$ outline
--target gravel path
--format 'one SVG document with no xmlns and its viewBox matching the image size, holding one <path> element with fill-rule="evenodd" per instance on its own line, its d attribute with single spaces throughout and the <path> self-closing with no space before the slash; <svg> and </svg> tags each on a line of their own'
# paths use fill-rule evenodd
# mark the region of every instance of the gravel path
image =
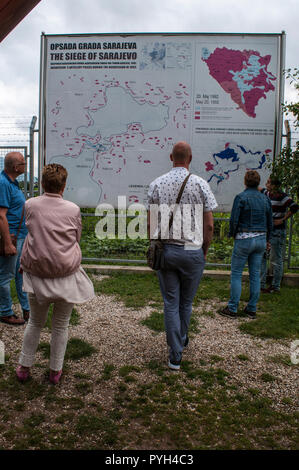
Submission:
<svg viewBox="0 0 299 470">
<path fill-rule="evenodd" d="M 250 320 L 233 320 L 218 315 L 215 311 L 226 304 L 210 300 L 204 302 L 194 310 L 199 316 L 200 333 L 192 334 L 189 345 L 182 359 L 190 361 L 199 368 L 203 359 L 209 366 L 218 367 L 229 373 L 229 380 L 241 389 L 258 388 L 262 394 L 270 398 L 276 407 L 285 411 L 294 411 L 298 405 L 298 366 L 285 364 L 281 361 L 272 362 L 271 358 L 279 356 L 285 358 L 290 358 L 290 341 L 259 339 L 241 332 L 237 327 L 241 322 Z M 111 296 L 97 295 L 94 299 L 83 305 L 76 307 L 80 317 L 80 324 L 69 328 L 69 338 L 78 337 L 87 341 L 97 349 L 96 353 L 79 361 L 68 361 L 65 376 L 59 391 L 63 396 L 73 392 L 74 374 L 79 373 L 94 376 L 95 370 L 98 377 L 106 364 L 112 364 L 117 368 L 126 365 L 136 365 L 142 368 L 144 364 L 152 360 L 166 364 L 167 356 L 165 333 L 155 333 L 139 322 L 149 316 L 154 309 L 148 306 L 139 310 L 127 308 Z M 0 323 L 0 339 L 5 343 L 5 351 L 10 357 L 10 363 L 17 363 L 25 327 L 12 327 Z M 44 368 L 34 367 L 31 373 L 36 380 L 44 380 Z M 49 342 L 51 333 L 45 328 L 41 335 L 41 341 Z M 266 373 L 276 378 L 270 382 L 265 382 L 261 376 Z M 98 397 L 93 394 L 90 399 L 102 401 L 108 397 L 102 394 Z M 47 364 L 46 360 L 42 358 L 41 353 L 37 353 L 37 361 L 42 364 Z M 148 369 L 144 367 L 144 372 L 138 375 L 146 380 Z M 96 278 L 101 279 L 103 275 Z"/>
</svg>

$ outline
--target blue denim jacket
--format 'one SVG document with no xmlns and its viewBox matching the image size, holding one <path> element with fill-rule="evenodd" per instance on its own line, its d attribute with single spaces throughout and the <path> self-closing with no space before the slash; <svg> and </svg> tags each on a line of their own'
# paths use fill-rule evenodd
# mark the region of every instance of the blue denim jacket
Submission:
<svg viewBox="0 0 299 470">
<path fill-rule="evenodd" d="M 268 240 L 273 229 L 272 210 L 271 203 L 268 197 L 263 194 L 256 188 L 248 188 L 235 197 L 231 213 L 230 222 L 229 237 L 235 237 L 238 232 L 267 232 L 267 240 Z"/>
</svg>

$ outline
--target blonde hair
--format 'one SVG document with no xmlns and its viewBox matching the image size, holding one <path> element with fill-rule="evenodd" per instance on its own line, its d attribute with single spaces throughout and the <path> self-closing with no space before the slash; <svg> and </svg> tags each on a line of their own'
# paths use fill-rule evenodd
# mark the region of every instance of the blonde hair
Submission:
<svg viewBox="0 0 299 470">
<path fill-rule="evenodd" d="M 64 188 L 68 175 L 67 171 L 63 166 L 59 164 L 54 163 L 46 165 L 43 169 L 42 176 L 42 185 L 45 191 L 49 193 L 58 193 Z"/>
</svg>

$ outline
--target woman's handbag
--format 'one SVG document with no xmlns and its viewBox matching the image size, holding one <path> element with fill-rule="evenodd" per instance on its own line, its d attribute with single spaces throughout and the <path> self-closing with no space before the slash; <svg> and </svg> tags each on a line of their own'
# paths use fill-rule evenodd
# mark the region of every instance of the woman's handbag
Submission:
<svg viewBox="0 0 299 470">
<path fill-rule="evenodd" d="M 21 226 L 23 220 L 24 214 L 24 207 L 26 206 L 23 206 L 22 214 L 18 229 L 17 234 L 18 235 L 12 234 L 10 234 L 12 244 L 16 247 L 17 245 L 17 240 Z M 6 256 L 5 251 L 5 247 L 4 238 L 2 234 L 0 232 L 0 256 Z"/>
<path fill-rule="evenodd" d="M 161 235 L 159 233 L 159 238 L 155 240 L 150 240 L 150 244 L 146 254 L 147 260 L 148 265 L 151 269 L 156 270 L 164 269 L 165 265 L 164 252 L 164 242 L 160 239 Z M 176 202 L 176 207 L 179 203 L 182 195 L 186 184 L 188 180 L 192 173 L 189 173 L 185 179 L 180 189 Z M 174 213 L 172 213 L 170 218 L 169 225 L 169 231 L 173 223 Z"/>
</svg>

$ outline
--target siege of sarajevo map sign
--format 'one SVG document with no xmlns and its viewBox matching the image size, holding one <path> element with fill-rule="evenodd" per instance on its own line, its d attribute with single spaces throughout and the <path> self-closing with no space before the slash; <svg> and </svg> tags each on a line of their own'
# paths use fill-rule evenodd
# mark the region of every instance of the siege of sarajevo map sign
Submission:
<svg viewBox="0 0 299 470">
<path fill-rule="evenodd" d="M 218 210 L 229 211 L 235 195 L 243 189 L 244 174 L 247 169 L 258 169 L 264 183 L 268 173 L 267 162 L 273 158 L 275 147 L 276 127 L 279 122 L 277 103 L 281 84 L 280 69 L 280 35 L 150 35 L 122 35 L 44 36 L 44 79 L 42 86 L 43 111 L 42 115 L 43 149 L 42 161 L 60 163 L 67 168 L 69 176 L 64 197 L 83 207 L 95 207 L 101 203 L 109 203 L 117 208 L 118 196 L 126 196 L 127 205 L 145 202 L 150 181 L 171 169 L 169 155 L 175 142 L 185 140 L 191 144 L 193 156 L 191 172 L 199 175 L 209 182 L 218 202 Z"/>
</svg>

